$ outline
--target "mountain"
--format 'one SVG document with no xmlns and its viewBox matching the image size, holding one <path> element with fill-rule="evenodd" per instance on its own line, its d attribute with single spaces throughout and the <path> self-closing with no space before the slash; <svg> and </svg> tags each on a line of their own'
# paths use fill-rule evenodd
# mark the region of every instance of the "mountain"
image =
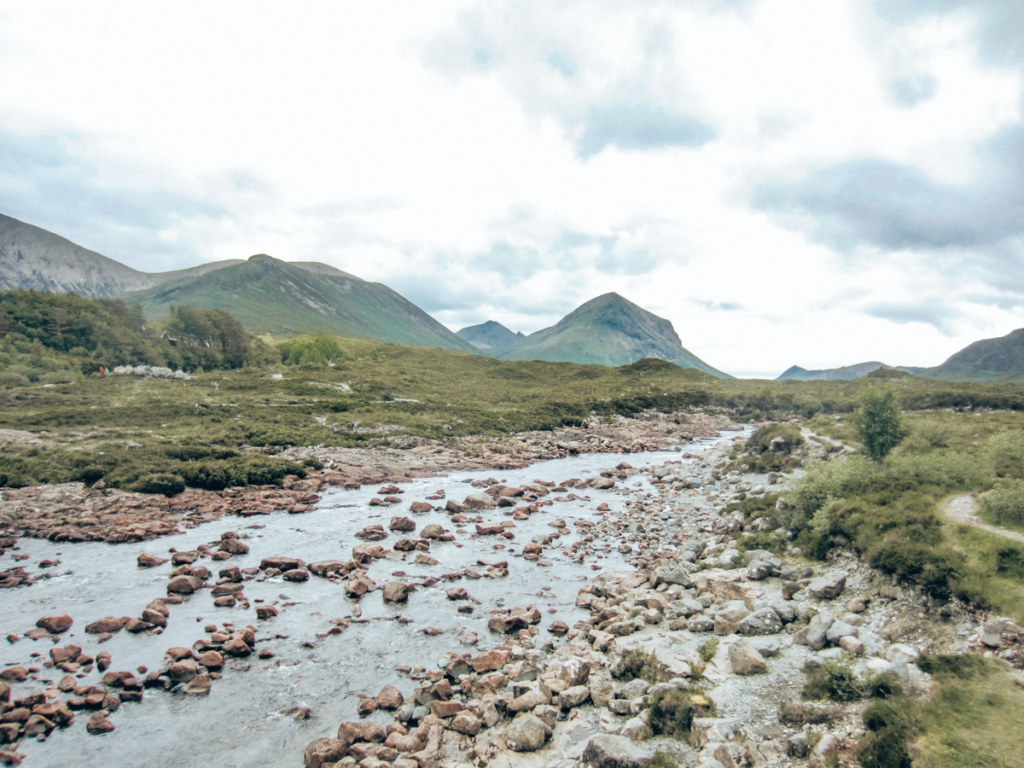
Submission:
<svg viewBox="0 0 1024 768">
<path fill-rule="evenodd" d="M 403 344 L 437 347 L 476 353 L 474 348 L 396 292 L 381 284 L 368 282 L 323 265 L 317 272 L 261 254 L 240 263 L 200 275 L 177 278 L 140 292 L 125 294 L 123 300 L 141 305 L 146 316 L 155 320 L 167 320 L 172 305 L 187 305 L 228 311 L 250 331 L 258 333 L 324 333 L 368 338 Z"/>
<path fill-rule="evenodd" d="M 806 370 L 798 366 L 793 366 L 779 376 L 776 380 L 799 380 L 803 381 L 820 380 L 853 380 L 879 369 L 892 367 L 879 362 L 873 361 L 854 365 L 831 369 Z"/>
<path fill-rule="evenodd" d="M 993 381 L 1019 379 L 1024 378 L 1024 328 L 1013 331 L 1005 336 L 993 339 L 980 340 L 971 344 L 952 356 L 939 366 L 927 369 L 920 373 L 923 377 L 952 381 Z"/>
<path fill-rule="evenodd" d="M 618 366 L 633 363 L 644 358 L 655 358 L 668 361 L 685 368 L 694 368 L 720 378 L 732 378 L 708 365 L 685 349 L 670 322 L 654 315 L 615 293 L 608 293 L 587 302 L 566 316 L 555 325 L 532 334 L 513 346 L 488 352 L 489 356 L 508 361 L 537 360 Z"/>
<path fill-rule="evenodd" d="M 458 336 L 479 349 L 497 349 L 509 347 L 527 337 L 520 332 L 514 333 L 501 324 L 494 321 L 486 321 L 485 323 L 464 328 L 456 332 Z"/>
<path fill-rule="evenodd" d="M 130 291 L 142 290 L 170 280 L 199 275 L 241 262 L 237 260 L 214 262 L 187 269 L 162 273 L 144 273 L 80 246 L 56 234 L 7 216 L 0 214 L 0 290 L 22 288 L 55 293 L 73 292 L 87 298 L 106 298 Z"/>
</svg>

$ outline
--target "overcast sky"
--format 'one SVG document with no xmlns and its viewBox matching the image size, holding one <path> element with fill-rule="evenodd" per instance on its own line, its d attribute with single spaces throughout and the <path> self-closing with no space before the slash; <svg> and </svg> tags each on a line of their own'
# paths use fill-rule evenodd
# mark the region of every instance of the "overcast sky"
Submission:
<svg viewBox="0 0 1024 768">
<path fill-rule="evenodd" d="M 322 261 L 396 289 L 454 330 L 492 318 L 525 333 L 545 327 L 590 298 L 612 290 L 672 322 L 686 347 L 711 365 L 737 375 L 775 376 L 793 364 L 820 369 L 876 359 L 894 365 L 936 365 L 968 343 L 1024 327 L 1024 3 L 1020 0 L 776 0 L 393 2 L 15 2 L 0 4 L 0 212 L 40 226 L 143 271 L 161 271 L 264 252 L 286 260 Z"/>
</svg>

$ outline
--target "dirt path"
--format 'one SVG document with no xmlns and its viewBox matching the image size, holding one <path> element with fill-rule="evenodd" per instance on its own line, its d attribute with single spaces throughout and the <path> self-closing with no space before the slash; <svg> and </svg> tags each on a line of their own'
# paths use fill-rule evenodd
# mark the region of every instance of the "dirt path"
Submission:
<svg viewBox="0 0 1024 768">
<path fill-rule="evenodd" d="M 1024 535 L 982 522 L 975 514 L 976 499 L 971 493 L 950 498 L 943 506 L 943 512 L 947 518 L 954 522 L 974 526 L 1008 539 L 1024 543 Z"/>
</svg>

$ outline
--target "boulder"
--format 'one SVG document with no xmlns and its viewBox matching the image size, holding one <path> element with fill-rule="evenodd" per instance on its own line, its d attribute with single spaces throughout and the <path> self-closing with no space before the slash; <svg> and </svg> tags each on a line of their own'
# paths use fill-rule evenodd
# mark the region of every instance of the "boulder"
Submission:
<svg viewBox="0 0 1024 768">
<path fill-rule="evenodd" d="M 816 598 L 824 600 L 831 600 L 837 598 L 843 592 L 847 578 L 845 573 L 832 574 L 816 579 L 809 584 L 807 588 L 810 593 Z"/>
<path fill-rule="evenodd" d="M 98 634 L 115 633 L 124 628 L 130 617 L 121 617 L 107 616 L 86 626 L 85 632 L 89 634 Z"/>
<path fill-rule="evenodd" d="M 751 612 L 746 607 L 741 601 L 731 601 L 714 615 L 714 632 L 718 635 L 726 635 L 733 634 L 737 632 L 742 621 L 749 616 Z"/>
<path fill-rule="evenodd" d="M 629 739 L 621 736 L 606 734 L 601 734 L 590 739 L 582 755 L 581 763 L 592 768 L 646 768 L 650 764 L 651 756 Z"/>
<path fill-rule="evenodd" d="M 305 768 L 322 768 L 326 765 L 330 766 L 344 758 L 347 754 L 350 745 L 341 740 L 324 737 L 317 739 L 308 745 L 305 751 L 304 760 Z"/>
<path fill-rule="evenodd" d="M 149 568 L 158 566 L 167 563 L 167 559 L 158 557 L 149 553 L 143 552 L 138 556 L 137 561 L 138 567 L 143 568 Z"/>
<path fill-rule="evenodd" d="M 384 585 L 382 593 L 383 600 L 389 602 L 403 602 L 407 600 L 410 591 L 408 586 L 401 582 L 390 582 Z"/>
<path fill-rule="evenodd" d="M 299 583 L 307 581 L 310 577 L 309 572 L 304 569 L 298 568 L 285 571 L 283 574 L 283 578 L 287 581 Z"/>
<path fill-rule="evenodd" d="M 402 705 L 404 698 L 402 694 L 395 686 L 389 685 L 385 685 L 375 699 L 377 708 L 381 710 L 396 710 Z"/>
<path fill-rule="evenodd" d="M 511 750 L 517 752 L 531 752 L 541 749 L 551 734 L 551 729 L 539 718 L 531 714 L 526 714 L 515 718 L 506 730 L 505 736 L 506 746 Z"/>
<path fill-rule="evenodd" d="M 466 710 L 457 714 L 452 721 L 450 725 L 450 729 L 468 736 L 475 736 L 479 734 L 483 727 L 481 721 L 474 715 Z"/>
<path fill-rule="evenodd" d="M 760 653 L 743 640 L 738 640 L 730 646 L 728 654 L 732 669 L 735 674 L 744 676 L 749 675 L 764 674 L 768 672 L 768 666 Z"/>
<path fill-rule="evenodd" d="M 170 594 L 175 594 L 190 595 L 202 588 L 203 584 L 202 580 L 194 576 L 189 576 L 183 575 L 174 577 L 168 582 L 167 591 Z"/>
<path fill-rule="evenodd" d="M 305 562 L 299 558 L 280 556 L 263 558 L 258 569 L 262 570 L 266 570 L 270 568 L 274 568 L 282 572 L 295 569 L 305 568 Z"/>
<path fill-rule="evenodd" d="M 68 615 L 67 614 L 55 615 L 45 616 L 37 620 L 36 625 L 38 628 L 43 629 L 52 634 L 61 634 L 70 628 L 73 623 L 73 619 Z"/>
<path fill-rule="evenodd" d="M 487 494 L 476 494 L 468 496 L 465 500 L 463 504 L 466 509 L 473 510 L 487 510 L 495 508 L 496 502 L 494 498 Z"/>
<path fill-rule="evenodd" d="M 397 532 L 413 532 L 416 528 L 416 523 L 407 517 L 393 517 L 389 525 L 389 530 Z"/>
<path fill-rule="evenodd" d="M 444 535 L 445 531 L 443 527 L 437 524 L 431 524 L 424 527 L 420 533 L 421 537 L 424 539 L 437 539 Z"/>
<path fill-rule="evenodd" d="M 742 635 L 771 635 L 782 631 L 783 627 L 782 619 L 772 607 L 766 607 L 758 610 L 743 619 L 739 624 L 737 632 Z"/>
</svg>

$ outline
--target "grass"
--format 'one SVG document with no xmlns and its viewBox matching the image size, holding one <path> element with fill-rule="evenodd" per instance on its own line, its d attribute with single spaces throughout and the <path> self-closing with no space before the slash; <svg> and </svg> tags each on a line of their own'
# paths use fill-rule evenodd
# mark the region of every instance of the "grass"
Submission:
<svg viewBox="0 0 1024 768">
<path fill-rule="evenodd" d="M 666 681 L 673 677 L 667 666 L 659 661 L 655 653 L 639 649 L 635 649 L 625 653 L 612 670 L 613 677 L 624 682 L 641 679 L 653 684 Z"/>
<path fill-rule="evenodd" d="M 976 656 L 922 656 L 920 666 L 931 674 L 936 684 L 930 696 L 922 700 L 898 696 L 873 702 L 862 714 L 868 732 L 859 745 L 858 755 L 862 768 L 910 768 L 913 753 L 913 768 L 1010 768 L 1020 764 L 1021 734 L 1024 730 L 1024 686 L 995 662 Z"/>
</svg>

